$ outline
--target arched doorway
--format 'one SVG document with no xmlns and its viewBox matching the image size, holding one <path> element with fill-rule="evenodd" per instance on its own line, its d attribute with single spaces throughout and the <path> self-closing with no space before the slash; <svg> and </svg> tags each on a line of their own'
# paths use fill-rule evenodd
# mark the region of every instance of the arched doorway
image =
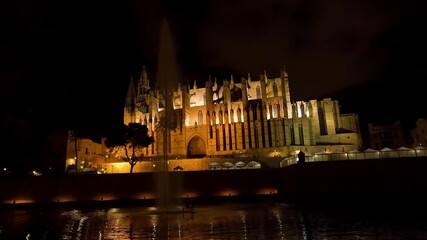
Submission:
<svg viewBox="0 0 427 240">
<path fill-rule="evenodd" d="M 198 158 L 205 157 L 206 155 L 206 146 L 202 138 L 201 137 L 196 135 L 190 141 L 187 148 L 187 157 L 190 158 Z"/>
</svg>

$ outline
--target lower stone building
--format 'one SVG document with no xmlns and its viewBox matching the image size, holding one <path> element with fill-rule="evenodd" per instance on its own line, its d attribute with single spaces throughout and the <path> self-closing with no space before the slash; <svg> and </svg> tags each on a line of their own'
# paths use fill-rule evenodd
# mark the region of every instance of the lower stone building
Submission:
<svg viewBox="0 0 427 240">
<path fill-rule="evenodd" d="M 390 148 L 395 149 L 407 145 L 405 139 L 403 130 L 402 125 L 400 121 L 396 121 L 390 124 L 376 125 L 372 123 L 368 123 L 368 129 L 370 144 L 371 148 L 376 149 Z"/>
<path fill-rule="evenodd" d="M 95 141 L 92 139 L 80 137 L 75 137 L 73 131 L 68 130 L 67 142 L 66 155 L 65 168 L 65 172 L 69 174 L 76 173 L 76 169 L 80 173 L 104 173 L 106 168 L 104 165 L 112 162 L 116 162 L 121 161 L 120 159 L 110 158 L 109 152 L 105 144 L 105 137 L 99 141 Z"/>
<path fill-rule="evenodd" d="M 413 149 L 414 148 L 418 146 L 422 146 L 426 147 L 427 145 L 427 119 L 423 118 L 418 118 L 415 123 L 415 127 L 412 129 L 411 129 L 410 133 L 412 145 Z"/>
</svg>

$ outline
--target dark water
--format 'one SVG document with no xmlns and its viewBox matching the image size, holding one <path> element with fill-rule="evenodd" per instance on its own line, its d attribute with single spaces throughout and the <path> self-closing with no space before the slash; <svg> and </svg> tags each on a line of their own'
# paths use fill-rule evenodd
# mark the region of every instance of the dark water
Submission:
<svg viewBox="0 0 427 240">
<path fill-rule="evenodd" d="M 420 211 L 416 208 L 400 206 L 393 207 L 363 206 L 342 206 L 336 207 L 332 205 L 327 207 L 317 206 L 291 206 L 276 202 L 266 202 L 248 203 L 238 203 L 200 204 L 194 207 L 194 213 L 188 212 L 182 212 L 180 208 L 170 209 L 169 213 L 159 212 L 152 208 L 147 206 L 94 209 L 53 208 L 41 210 L 0 210 L 0 239 L 174 239 L 307 239 L 427 239 L 427 230 L 426 211 Z"/>
</svg>

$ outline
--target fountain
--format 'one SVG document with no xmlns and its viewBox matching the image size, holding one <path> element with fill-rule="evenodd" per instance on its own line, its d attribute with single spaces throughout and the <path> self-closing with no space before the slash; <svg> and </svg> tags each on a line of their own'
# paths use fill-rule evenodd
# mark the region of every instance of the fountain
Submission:
<svg viewBox="0 0 427 240">
<path fill-rule="evenodd" d="M 168 170 L 168 153 L 170 150 L 170 146 L 169 142 L 171 131 L 176 129 L 174 118 L 172 101 L 173 87 L 178 84 L 181 75 L 178 64 L 176 60 L 173 38 L 171 32 L 167 19 L 163 18 L 161 25 L 161 28 L 159 40 L 159 50 L 156 77 L 157 84 L 161 88 L 163 96 L 165 100 L 165 110 L 160 113 L 160 128 L 158 134 L 162 134 L 163 148 L 163 159 L 159 162 L 161 166 L 158 169 L 154 174 L 154 182 L 158 185 L 156 186 L 157 194 L 157 203 L 156 207 L 158 212 L 163 213 L 171 213 L 176 212 L 178 208 L 182 210 L 182 204 L 179 198 L 179 190 L 182 183 L 179 179 L 170 179 L 170 174 Z"/>
</svg>

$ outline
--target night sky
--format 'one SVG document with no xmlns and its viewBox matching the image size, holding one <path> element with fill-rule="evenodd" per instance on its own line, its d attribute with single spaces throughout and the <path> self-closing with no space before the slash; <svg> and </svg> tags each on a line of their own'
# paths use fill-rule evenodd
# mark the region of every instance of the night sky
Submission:
<svg viewBox="0 0 427 240">
<path fill-rule="evenodd" d="M 174 36 L 177 59 L 182 71 L 182 79 L 191 83 L 196 80 L 202 87 L 210 74 L 220 80 L 233 76 L 236 82 L 249 73 L 255 81 L 266 69 L 268 77 L 279 77 L 282 64 L 286 66 L 290 79 L 292 101 L 330 97 L 341 101 L 343 113 L 353 112 L 358 113 L 362 121 L 389 122 L 396 120 L 410 121 L 419 117 L 425 117 L 427 112 L 424 88 L 420 85 L 426 80 L 426 60 L 425 14 L 427 10 L 425 1 L 400 0 L 344 1 L 267 0 L 263 1 L 234 0 L 190 1 L 100 1 L 41 1 L 10 0 L 0 2 L 0 92 L 3 114 L 9 112 L 49 124 L 69 126 L 76 125 L 107 127 L 112 123 L 122 122 L 124 99 L 131 75 L 137 79 L 144 64 L 147 68 L 149 77 L 154 85 L 158 51 L 160 24 L 164 16 L 168 19 Z"/>
</svg>

